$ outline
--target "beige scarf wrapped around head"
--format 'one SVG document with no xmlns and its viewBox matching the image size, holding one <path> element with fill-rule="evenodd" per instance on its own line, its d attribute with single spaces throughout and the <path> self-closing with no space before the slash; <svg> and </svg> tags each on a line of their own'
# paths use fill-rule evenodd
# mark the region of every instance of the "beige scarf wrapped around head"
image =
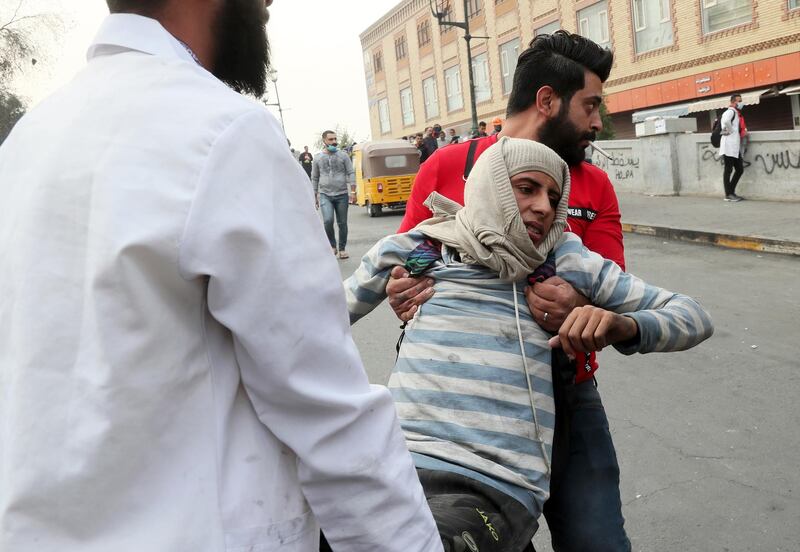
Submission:
<svg viewBox="0 0 800 552">
<path fill-rule="evenodd" d="M 549 252 L 563 233 L 566 223 L 570 180 L 568 166 L 556 153 L 547 147 L 531 140 L 503 137 L 483 153 L 476 162 L 466 182 L 464 207 L 433 191 L 424 204 L 433 211 L 434 217 L 419 224 L 415 229 L 432 238 L 459 251 L 464 263 L 483 265 L 497 272 L 502 280 L 518 281 L 532 272 L 545 261 Z M 555 219 L 547 235 L 538 247 L 533 244 L 523 223 L 510 181 L 511 176 L 528 171 L 540 171 L 552 177 L 561 190 L 561 198 L 556 209 Z"/>
</svg>

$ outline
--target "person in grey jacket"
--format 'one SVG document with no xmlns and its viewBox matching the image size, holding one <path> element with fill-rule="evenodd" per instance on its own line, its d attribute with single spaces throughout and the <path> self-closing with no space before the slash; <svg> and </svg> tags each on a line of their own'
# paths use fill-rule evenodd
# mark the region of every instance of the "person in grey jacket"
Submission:
<svg viewBox="0 0 800 552">
<path fill-rule="evenodd" d="M 338 140 L 335 131 L 326 130 L 322 135 L 324 146 L 324 150 L 316 155 L 313 161 L 311 178 L 315 194 L 317 209 L 321 207 L 325 231 L 334 254 L 341 259 L 349 258 L 346 249 L 347 235 L 348 231 L 347 220 L 350 186 L 355 181 L 355 175 L 352 163 L 349 157 L 345 152 L 338 149 Z M 339 232 L 338 251 L 334 229 L 334 216 L 338 227 Z"/>
</svg>

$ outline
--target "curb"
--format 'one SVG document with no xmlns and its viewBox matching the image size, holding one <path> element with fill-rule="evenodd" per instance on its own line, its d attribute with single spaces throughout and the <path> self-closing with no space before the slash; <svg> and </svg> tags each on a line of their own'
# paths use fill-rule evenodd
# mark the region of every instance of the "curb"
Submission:
<svg viewBox="0 0 800 552">
<path fill-rule="evenodd" d="M 751 236 L 744 236 L 674 228 L 641 224 L 627 223 L 622 222 L 622 228 L 623 232 L 650 236 L 673 240 L 737 249 L 797 256 L 800 256 L 800 242 Z"/>
</svg>

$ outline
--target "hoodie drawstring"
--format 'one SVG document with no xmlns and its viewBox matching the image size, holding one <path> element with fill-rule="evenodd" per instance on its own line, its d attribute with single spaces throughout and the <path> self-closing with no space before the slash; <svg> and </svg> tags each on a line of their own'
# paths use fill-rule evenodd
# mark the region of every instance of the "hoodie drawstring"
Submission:
<svg viewBox="0 0 800 552">
<path fill-rule="evenodd" d="M 547 455 L 545 443 L 542 437 L 536 409 L 533 390 L 526 356 L 521 328 L 518 303 L 517 298 L 517 289 L 516 282 L 512 282 L 513 289 L 515 316 L 520 348 L 529 396 L 530 405 L 532 411 L 536 437 L 540 444 L 542 456 L 546 466 L 548 476 L 551 472 L 551 467 L 550 460 Z"/>
</svg>

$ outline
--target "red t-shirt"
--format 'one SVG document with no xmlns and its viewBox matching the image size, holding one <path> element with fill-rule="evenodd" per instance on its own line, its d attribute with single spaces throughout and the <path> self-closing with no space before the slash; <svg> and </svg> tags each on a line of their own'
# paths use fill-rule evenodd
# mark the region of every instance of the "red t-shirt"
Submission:
<svg viewBox="0 0 800 552">
<path fill-rule="evenodd" d="M 624 270 L 624 250 L 618 203 L 612 184 L 604 171 L 588 163 L 582 163 L 578 166 L 570 168 L 571 182 L 569 201 L 568 229 L 580 237 L 587 248 L 616 263 Z M 398 230 L 399 234 L 405 232 L 433 215 L 423 204 L 431 192 L 435 191 L 463 205 L 464 199 L 464 182 L 463 175 L 469 148 L 472 140 L 439 148 L 420 168 L 407 204 L 405 215 Z M 478 141 L 475 153 L 475 159 L 499 139 L 496 134 L 488 137 L 474 139 Z"/>
</svg>

